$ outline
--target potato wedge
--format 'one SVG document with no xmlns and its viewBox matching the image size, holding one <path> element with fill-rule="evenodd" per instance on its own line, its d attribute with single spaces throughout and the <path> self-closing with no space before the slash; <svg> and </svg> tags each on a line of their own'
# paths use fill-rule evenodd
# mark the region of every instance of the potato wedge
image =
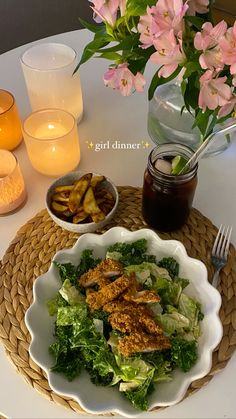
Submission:
<svg viewBox="0 0 236 419">
<path fill-rule="evenodd" d="M 100 209 L 100 212 L 95 214 L 91 214 L 91 216 L 92 220 L 96 223 L 101 221 L 105 219 L 105 215 Z"/>
<path fill-rule="evenodd" d="M 61 204 L 55 201 L 52 201 L 51 206 L 52 209 L 57 212 L 63 213 L 68 210 L 68 206 Z"/>
<path fill-rule="evenodd" d="M 91 186 L 94 188 L 100 183 L 105 180 L 105 177 L 101 175 L 97 176 L 93 176 L 91 182 Z"/>
<path fill-rule="evenodd" d="M 66 192 L 70 193 L 73 190 L 74 186 L 75 185 L 60 185 L 62 186 L 57 186 L 54 191 L 56 193 Z"/>
<path fill-rule="evenodd" d="M 69 199 L 69 208 L 73 213 L 77 211 L 80 205 L 82 199 L 88 188 L 89 188 L 92 177 L 92 173 L 88 173 L 80 178 L 76 183 L 73 188 L 70 194 Z"/>
<path fill-rule="evenodd" d="M 83 210 L 81 210 L 81 211 L 77 213 L 77 214 L 73 216 L 73 223 L 77 224 L 82 221 L 86 219 L 88 216 L 88 214 Z"/>
<path fill-rule="evenodd" d="M 68 202 L 69 200 L 69 196 L 67 196 L 63 193 L 56 193 L 52 196 L 52 200 L 54 201 L 61 202 Z"/>
<path fill-rule="evenodd" d="M 96 202 L 93 190 L 91 186 L 90 186 L 86 192 L 83 202 L 83 207 L 85 212 L 89 214 L 97 214 L 101 211 Z"/>
</svg>

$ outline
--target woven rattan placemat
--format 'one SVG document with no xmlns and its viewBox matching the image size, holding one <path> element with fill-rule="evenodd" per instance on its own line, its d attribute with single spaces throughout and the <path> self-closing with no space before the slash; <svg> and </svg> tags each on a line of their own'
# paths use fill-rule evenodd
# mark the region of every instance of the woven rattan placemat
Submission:
<svg viewBox="0 0 236 419">
<path fill-rule="evenodd" d="M 78 403 L 66 397 L 59 396 L 50 389 L 45 373 L 33 362 L 29 355 L 28 349 L 30 341 L 30 336 L 24 322 L 24 315 L 32 300 L 32 285 L 37 276 L 47 271 L 54 254 L 61 249 L 72 247 L 79 235 L 63 230 L 53 222 L 45 210 L 43 210 L 30 220 L 20 229 L 3 257 L 0 273 L 0 337 L 8 355 L 18 371 L 28 383 L 44 396 L 62 406 L 68 407 L 77 412 L 84 412 Z M 213 354 L 213 364 L 210 373 L 202 379 L 193 382 L 188 390 L 186 397 L 200 388 L 211 380 L 213 376 L 224 368 L 236 348 L 236 249 L 231 245 L 227 266 L 221 271 L 221 282 L 219 287 L 222 297 L 222 306 L 220 315 L 224 330 L 223 339 Z M 217 231 L 213 224 L 197 210 L 192 209 L 188 222 L 182 229 L 172 233 L 160 233 L 161 237 L 165 239 L 173 238 L 181 241 L 185 246 L 189 255 L 202 260 L 207 266 L 210 278 L 212 277 L 213 271 L 210 260 L 210 253 Z M 119 187 L 120 199 L 118 210 L 114 219 L 102 232 L 115 225 L 123 226 L 130 230 L 136 230 L 147 226 L 141 217 L 141 189 L 128 186 Z"/>
</svg>

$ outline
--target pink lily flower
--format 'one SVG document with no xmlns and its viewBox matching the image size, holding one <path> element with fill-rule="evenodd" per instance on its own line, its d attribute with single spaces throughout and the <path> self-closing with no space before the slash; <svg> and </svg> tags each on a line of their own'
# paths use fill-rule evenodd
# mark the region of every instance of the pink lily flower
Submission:
<svg viewBox="0 0 236 419">
<path fill-rule="evenodd" d="M 222 50 L 219 45 L 220 40 L 222 39 L 224 35 L 227 30 L 227 25 L 225 21 L 221 21 L 214 27 L 210 22 L 206 22 L 203 26 L 201 32 L 197 32 L 194 39 L 194 45 L 197 50 L 203 50 L 203 52 L 199 58 L 199 63 L 203 69 L 217 69 L 217 71 L 223 69 L 225 63 L 223 59 Z"/>
<path fill-rule="evenodd" d="M 180 43 L 178 43 L 174 34 L 174 30 L 173 29 L 168 32 L 166 32 L 161 35 L 154 41 L 154 45 L 157 51 L 150 56 L 150 61 L 156 64 L 162 65 L 162 67 L 159 71 L 158 75 L 165 78 L 169 77 L 185 59 L 185 55 L 181 49 Z"/>
<path fill-rule="evenodd" d="M 91 7 L 94 13 L 94 20 L 98 23 L 104 22 L 109 24 L 113 27 L 116 21 L 119 4 L 119 0 L 89 0 L 94 4 Z"/>
<path fill-rule="evenodd" d="M 189 9 L 187 14 L 191 16 L 196 14 L 196 12 L 202 14 L 204 14 L 208 12 L 209 10 L 209 0 L 188 0 Z"/>
<path fill-rule="evenodd" d="M 236 95 L 234 94 L 229 102 L 220 109 L 218 115 L 220 118 L 223 117 L 230 115 L 234 109 L 234 115 L 231 116 L 236 117 Z"/>
<path fill-rule="evenodd" d="M 220 40 L 220 46 L 222 50 L 223 59 L 226 65 L 231 65 L 231 66 L 230 70 L 231 74 L 236 74 L 236 22 L 235 22 L 233 27 L 229 28 L 226 33 L 224 37 Z"/>
<path fill-rule="evenodd" d="M 139 71 L 135 76 L 129 69 L 127 63 L 122 63 L 116 68 L 109 69 L 104 75 L 104 83 L 106 86 L 120 91 L 123 96 L 129 96 L 135 88 L 137 92 L 143 92 L 145 83 L 145 80 L 142 74 Z"/>
<path fill-rule="evenodd" d="M 194 39 L 194 45 L 197 50 L 201 50 L 205 51 L 216 46 L 227 31 L 227 24 L 223 19 L 222 21 L 218 23 L 215 27 L 209 22 L 204 23 L 202 27 L 202 31 L 201 32 L 197 32 Z"/>
<path fill-rule="evenodd" d="M 165 32 L 173 29 L 176 36 L 178 33 L 183 31 L 184 27 L 184 23 L 183 18 L 188 8 L 188 4 L 183 4 L 183 0 L 159 0 L 156 5 L 157 6 L 147 7 L 147 14 L 141 17 L 138 26 L 138 30 L 141 35 L 140 38 L 142 48 L 146 48 L 150 47 L 159 36 Z"/>
<path fill-rule="evenodd" d="M 230 87 L 226 84 L 227 76 L 223 77 L 213 78 L 214 72 L 208 69 L 200 78 L 200 91 L 198 103 L 200 108 L 204 111 L 208 108 L 211 110 L 215 110 L 218 106 L 222 106 L 227 105 L 231 97 L 232 93 Z"/>
<path fill-rule="evenodd" d="M 119 5 L 121 16 L 124 16 L 126 12 L 126 6 L 127 0 L 119 0 Z"/>
<path fill-rule="evenodd" d="M 184 27 L 184 23 L 183 18 L 186 13 L 188 9 L 188 3 L 183 4 L 183 0 L 158 0 L 156 7 L 156 17 L 157 25 L 161 28 L 166 31 L 173 29 L 176 36 L 180 31 L 183 31 Z"/>
<path fill-rule="evenodd" d="M 140 34 L 141 48 L 145 49 L 153 45 L 154 35 L 154 34 L 151 29 L 152 25 L 153 17 L 151 13 L 151 8 L 147 7 L 147 14 L 143 16 L 141 16 L 137 27 Z"/>
</svg>

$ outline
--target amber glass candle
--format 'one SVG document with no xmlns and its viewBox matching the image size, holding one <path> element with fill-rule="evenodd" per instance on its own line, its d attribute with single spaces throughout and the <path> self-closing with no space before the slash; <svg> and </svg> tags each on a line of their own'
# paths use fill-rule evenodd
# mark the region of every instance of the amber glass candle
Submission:
<svg viewBox="0 0 236 419">
<path fill-rule="evenodd" d="M 48 109 L 35 112 L 29 115 L 24 122 L 23 127 L 23 132 L 29 158 L 33 167 L 38 171 L 43 174 L 51 176 L 58 176 L 66 173 L 76 168 L 80 160 L 80 150 L 77 126 L 75 119 L 71 114 L 63 110 L 57 109 Z"/>
<path fill-rule="evenodd" d="M 26 191 L 24 181 L 19 164 L 15 156 L 11 152 L 6 150 L 0 149 L 0 215 L 13 211 L 21 205 L 25 201 L 26 197 Z"/>
<path fill-rule="evenodd" d="M 12 150 L 16 148 L 22 140 L 22 136 L 21 123 L 15 101 L 14 96 L 9 92 L 4 90 L 0 90 L 0 149 Z"/>
</svg>

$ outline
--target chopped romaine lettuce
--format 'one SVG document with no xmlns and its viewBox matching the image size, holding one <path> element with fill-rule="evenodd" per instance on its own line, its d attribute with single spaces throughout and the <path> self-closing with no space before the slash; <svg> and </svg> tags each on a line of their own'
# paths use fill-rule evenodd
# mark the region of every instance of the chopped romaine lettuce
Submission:
<svg viewBox="0 0 236 419">
<path fill-rule="evenodd" d="M 74 285 L 72 285 L 69 279 L 65 279 L 62 286 L 59 291 L 60 294 L 70 305 L 74 305 L 81 302 L 85 302 L 85 298 L 78 290 Z"/>
<path fill-rule="evenodd" d="M 136 278 L 139 283 L 144 284 L 147 280 L 147 279 L 152 277 L 157 278 L 161 277 L 164 278 L 171 279 L 166 269 L 159 267 L 154 263 L 148 262 L 142 262 L 141 264 L 137 265 L 130 265 L 125 268 L 125 272 L 128 273 L 135 272 Z M 152 283 L 151 281 L 150 287 L 152 287 Z"/>
<path fill-rule="evenodd" d="M 139 409 L 144 411 L 148 409 L 148 402 L 147 397 L 154 389 L 152 382 L 155 370 L 155 368 L 153 368 L 147 373 L 147 377 L 145 381 L 139 386 L 135 389 L 131 391 L 127 391 L 123 393 L 126 397 L 133 405 L 135 407 Z"/>
<path fill-rule="evenodd" d="M 171 314 L 166 314 L 168 313 L 156 315 L 156 318 L 157 322 L 162 326 L 164 331 L 169 335 L 171 335 L 176 332 L 180 332 L 184 329 L 189 329 L 190 323 L 189 319 L 184 316 L 176 311 Z"/>
<path fill-rule="evenodd" d="M 169 274 L 171 277 L 173 279 L 179 275 L 179 263 L 172 257 L 165 257 L 158 262 L 158 266 L 165 268 L 169 273 Z"/>
</svg>

